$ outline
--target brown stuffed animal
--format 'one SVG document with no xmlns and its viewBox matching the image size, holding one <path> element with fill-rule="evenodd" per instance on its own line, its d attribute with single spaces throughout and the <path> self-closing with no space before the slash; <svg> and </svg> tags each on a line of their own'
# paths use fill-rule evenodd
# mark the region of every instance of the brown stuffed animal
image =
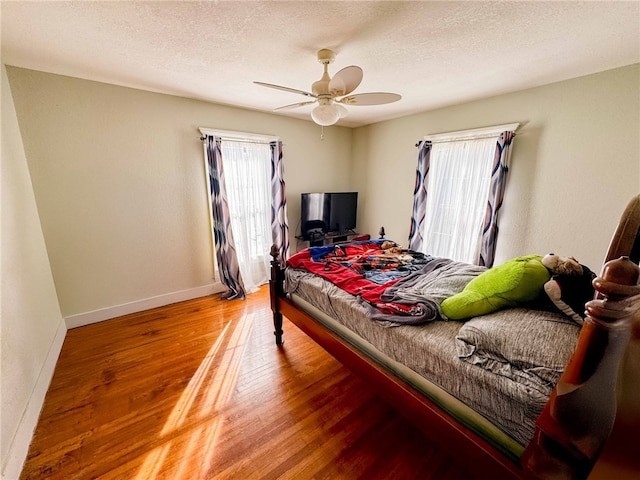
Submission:
<svg viewBox="0 0 640 480">
<path fill-rule="evenodd" d="M 580 263 L 573 257 L 562 257 L 551 253 L 543 256 L 542 262 L 550 271 L 554 275 L 583 275 L 583 269 Z"/>
</svg>

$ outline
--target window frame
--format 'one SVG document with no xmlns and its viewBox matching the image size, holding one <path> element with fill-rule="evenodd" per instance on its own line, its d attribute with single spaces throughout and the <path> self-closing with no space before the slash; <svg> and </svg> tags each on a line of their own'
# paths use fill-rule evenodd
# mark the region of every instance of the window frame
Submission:
<svg viewBox="0 0 640 480">
<path fill-rule="evenodd" d="M 502 132 L 509 131 L 515 132 L 519 126 L 519 123 L 507 124 L 464 130 L 425 135 L 424 140 L 431 143 L 432 147 L 431 155 L 433 155 L 433 149 L 435 145 L 443 143 L 472 141 L 495 138 L 497 142 Z M 428 234 L 427 229 L 429 222 L 425 221 L 421 234 L 424 241 L 421 248 L 423 252 L 427 252 L 428 245 L 427 238 Z M 438 202 L 438 199 L 434 200 L 432 196 L 427 193 L 426 202 L 427 211 L 432 201 Z M 438 181 L 431 176 L 429 176 L 424 180 L 431 184 Z M 488 168 L 495 158 L 487 158 Z M 482 235 L 482 227 L 478 231 L 480 238 Z M 429 192 L 429 185 L 426 185 L 427 191 Z M 472 261 L 477 263 L 477 259 Z"/>
<path fill-rule="evenodd" d="M 224 140 L 233 141 L 240 141 L 262 143 L 271 144 L 269 143 L 280 141 L 280 137 L 272 135 L 252 133 L 211 128 L 207 127 L 199 127 L 199 131 L 202 135 L 201 140 L 208 136 L 219 137 Z M 213 274 L 214 281 L 220 281 L 219 267 L 217 266 L 214 234 L 213 215 L 211 201 L 212 194 L 209 179 L 210 174 L 207 159 L 207 149 L 206 142 L 203 142 L 203 159 L 205 180 L 207 196 L 207 204 L 210 229 L 211 248 L 212 252 Z"/>
</svg>

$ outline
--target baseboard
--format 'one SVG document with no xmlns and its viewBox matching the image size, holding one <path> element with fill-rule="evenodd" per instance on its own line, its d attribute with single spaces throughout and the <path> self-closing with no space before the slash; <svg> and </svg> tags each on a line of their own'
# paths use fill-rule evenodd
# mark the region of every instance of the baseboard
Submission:
<svg viewBox="0 0 640 480">
<path fill-rule="evenodd" d="M 128 303 L 105 308 L 88 312 L 68 316 L 64 318 L 67 328 L 70 329 L 95 323 L 125 315 L 163 306 L 182 301 L 189 300 L 217 293 L 223 292 L 225 289 L 221 282 L 216 283 L 194 288 L 143 299 Z"/>
<path fill-rule="evenodd" d="M 44 363 L 38 376 L 34 388 L 18 426 L 16 433 L 9 447 L 6 462 L 2 469 L 2 480 L 15 480 L 19 477 L 28 453 L 29 448 L 50 383 L 63 345 L 67 329 L 64 321 L 60 321 L 58 328 Z"/>
</svg>

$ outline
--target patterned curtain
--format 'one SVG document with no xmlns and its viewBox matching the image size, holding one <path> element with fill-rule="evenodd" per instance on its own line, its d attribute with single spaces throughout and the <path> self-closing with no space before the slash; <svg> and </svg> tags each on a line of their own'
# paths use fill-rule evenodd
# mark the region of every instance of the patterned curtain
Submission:
<svg viewBox="0 0 640 480">
<path fill-rule="evenodd" d="M 511 146 L 515 133 L 511 131 L 502 132 L 497 142 L 491 173 L 491 180 L 482 235 L 482 241 L 479 260 L 478 264 L 490 267 L 493 265 L 498 233 L 498 221 L 499 211 L 502 205 L 506 184 Z"/>
<path fill-rule="evenodd" d="M 422 251 L 423 247 L 423 235 L 427 196 L 427 178 L 430 166 L 430 156 L 432 144 L 430 141 L 421 141 L 415 146 L 419 147 L 418 162 L 414 192 L 414 200 L 410 231 L 408 244 L 408 248 L 417 251 Z"/>
<path fill-rule="evenodd" d="M 206 142 L 207 161 L 209 168 L 214 237 L 217 261 L 223 284 L 229 289 L 222 297 L 229 299 L 245 299 L 245 291 L 240 272 L 231 225 L 231 221 L 226 191 L 223 168 L 221 146 L 221 141 L 220 137 L 206 136 Z"/>
<path fill-rule="evenodd" d="M 282 141 L 271 142 L 271 176 L 272 196 L 271 215 L 272 235 L 273 241 L 279 252 L 281 264 L 284 264 L 289 254 L 289 244 L 286 199 L 284 175 L 284 169 L 282 159 Z"/>
</svg>

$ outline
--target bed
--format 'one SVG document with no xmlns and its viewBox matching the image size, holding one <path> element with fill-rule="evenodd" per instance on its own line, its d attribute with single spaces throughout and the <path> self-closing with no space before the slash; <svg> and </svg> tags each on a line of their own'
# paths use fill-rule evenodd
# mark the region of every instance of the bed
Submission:
<svg viewBox="0 0 640 480">
<path fill-rule="evenodd" d="M 440 308 L 444 300 L 463 290 L 470 281 L 486 272 L 484 268 L 407 251 L 384 239 L 364 241 L 306 249 L 291 257 L 285 269 L 272 248 L 271 305 L 277 346 L 283 344 L 282 316 L 286 317 L 395 406 L 440 445 L 492 478 L 587 478 L 613 430 L 629 429 L 639 417 L 634 401 L 620 397 L 635 392 L 626 385 L 640 367 L 629 346 L 640 341 L 639 311 L 640 195 L 629 203 L 613 236 L 601 275 L 594 281 L 596 299 L 586 304 L 588 315 L 582 326 L 558 310 L 521 304 L 462 321 L 448 320 Z"/>
</svg>

